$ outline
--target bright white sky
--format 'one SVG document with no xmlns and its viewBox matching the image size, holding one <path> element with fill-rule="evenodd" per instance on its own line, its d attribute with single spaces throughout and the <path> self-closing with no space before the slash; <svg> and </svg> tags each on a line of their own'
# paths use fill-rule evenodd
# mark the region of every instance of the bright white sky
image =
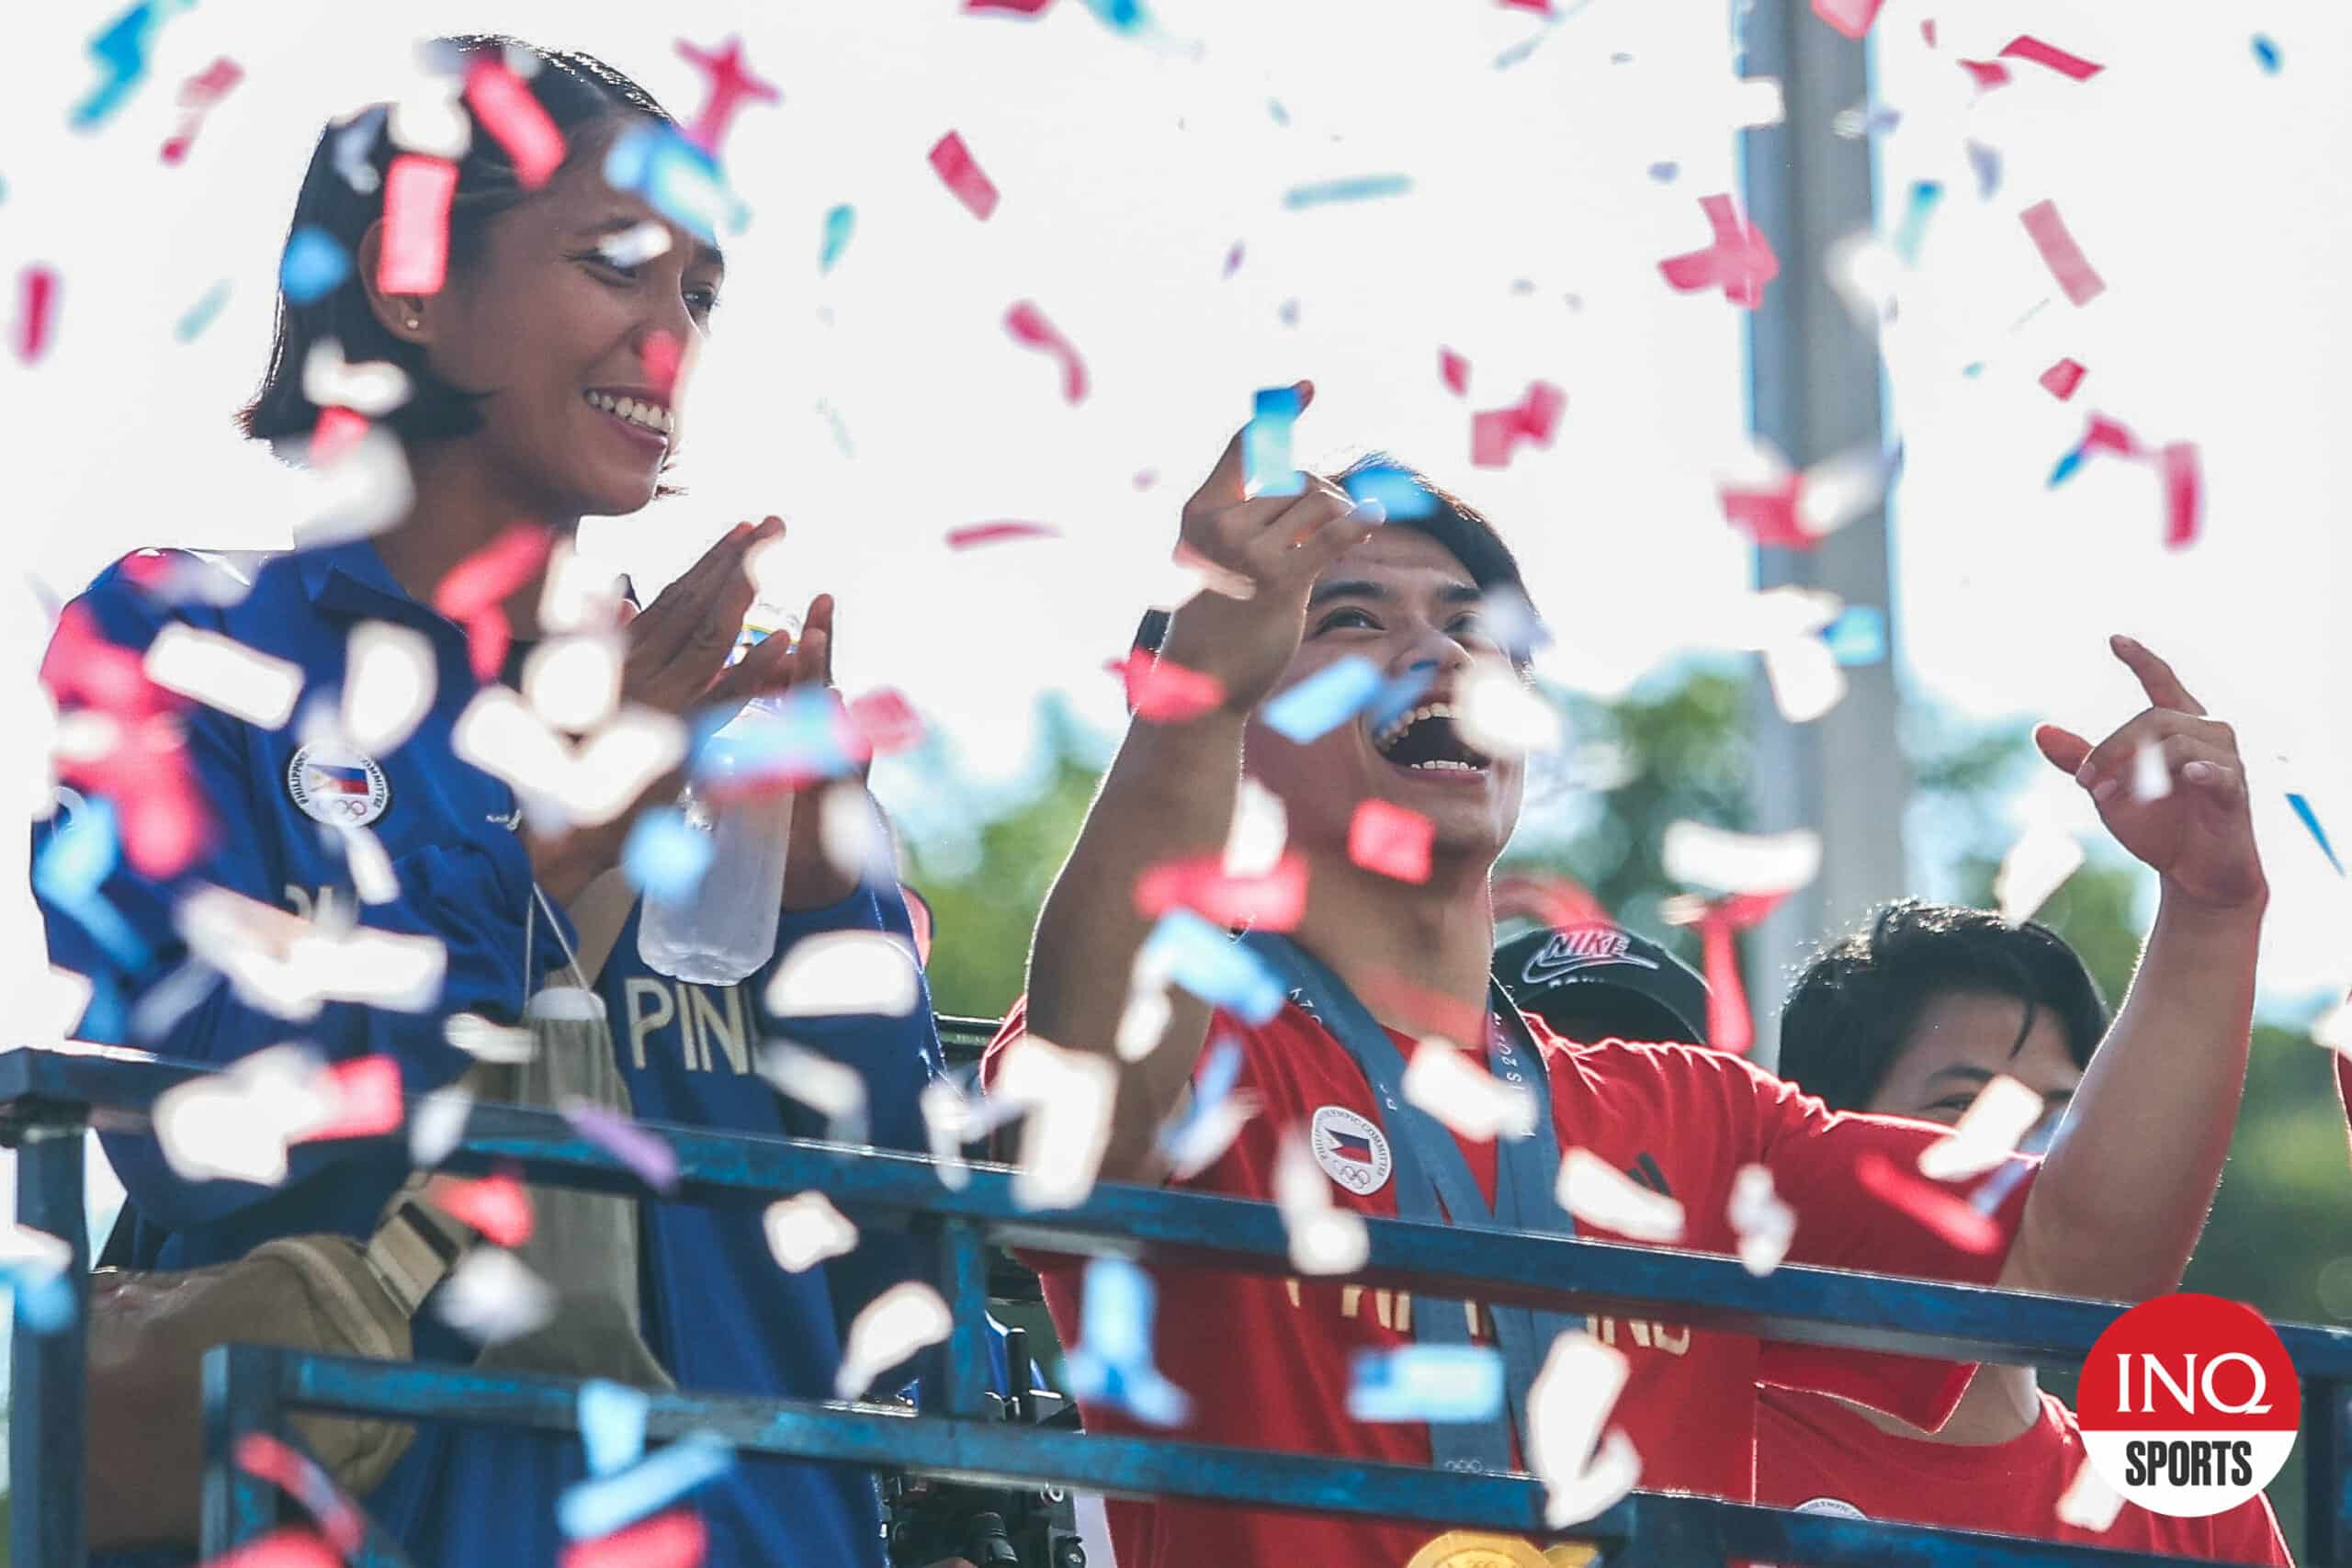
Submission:
<svg viewBox="0 0 2352 1568">
<path fill-rule="evenodd" d="M 1706 242 L 1696 197 L 1734 188 L 1725 8 L 1685 0 L 1596 0 L 1556 26 L 1490 0 L 1155 0 L 1157 37 L 1120 38 L 1071 0 L 1035 21 L 959 13 L 956 4 L 600 6 L 549 0 L 298 7 L 214 0 L 164 25 L 149 84 L 97 134 L 70 133 L 66 114 L 96 76 L 82 50 L 111 7 L 34 6 L 11 20 L 20 73 L 0 106 L 0 277 L 41 261 L 63 276 L 52 347 L 30 368 L 0 355 L 0 405 L 19 479 L 10 513 L 30 578 L 59 595 L 139 545 L 283 546 L 301 492 L 228 423 L 263 368 L 276 258 L 316 129 L 380 91 L 415 38 L 441 29 L 501 29 L 599 52 L 690 117 L 701 81 L 672 46 L 738 33 L 784 103 L 744 110 L 726 151 L 752 209 L 691 402 L 685 496 L 587 535 L 650 588 L 739 517 L 785 513 L 809 587 L 840 594 L 844 683 L 901 685 L 989 772 L 1017 772 L 1039 689 L 1066 683 L 1106 728 L 1119 718 L 1114 684 L 1100 673 L 1163 576 L 1176 507 L 1262 386 L 1311 375 L 1322 389 L 1301 446 L 1383 445 L 1431 469 L 1499 518 L 1576 657 L 1555 675 L 1631 674 L 1708 637 L 1750 562 L 1716 512 L 1710 474 L 1741 441 L 1741 323 L 1721 298 L 1673 294 L 1654 264 Z M 1895 522 L 1904 678 L 1972 716 L 2042 715 L 2098 733 L 2138 705 L 2102 639 L 2126 628 L 2160 649 L 2248 739 L 2276 886 L 2265 989 L 2299 1009 L 2352 974 L 2352 901 L 2281 803 L 2298 788 L 2352 841 L 2352 777 L 2342 695 L 2347 552 L 2334 513 L 2346 473 L 2344 175 L 2352 14 L 2313 0 L 2221 7 L 1977 0 L 1960 16 L 1892 0 L 1877 28 L 1882 96 L 1906 112 L 1885 146 L 1889 229 L 1915 176 L 1948 185 L 1889 339 L 1893 407 L 1909 447 Z M 2194 550 L 2167 555 L 2153 474 L 2098 459 L 2060 491 L 2043 482 L 2090 407 L 2203 451 L 2208 530 Z M 1560 440 L 1501 472 L 1468 467 L 1469 412 L 1516 400 L 1537 377 L 1568 392 Z M 2080 311 L 2057 298 L 2015 214 L 2052 196 L 2110 289 Z M 2029 66 L 1978 104 L 1953 56 L 1986 56 L 2025 30 L 2110 67 L 2084 85 Z M 176 169 L 159 163 L 178 83 L 225 54 L 248 71 Z M 0 838 L 0 988 L 31 974 L 40 952 L 16 839 Z M 1094 391 L 1070 409 L 1050 362 L 1009 339 L 1002 316 L 1029 299 L 1086 355 Z M 923 154 L 954 128 L 1004 194 L 981 224 L 941 188 Z M 0 619 L 0 702 L 21 704 L 47 626 L 27 590 Z M 1294 212 L 1280 198 L 1297 183 L 1392 171 L 1413 178 L 1408 197 Z M 949 527 L 1006 517 L 1057 524 L 1068 537 L 951 556 Z M 2005 185 L 1982 202 L 1959 151 L 1963 130 L 2007 154 Z M 816 268 L 822 214 L 853 203 L 857 231 L 830 276 Z M 2032 378 L 2062 353 L 2091 367 L 2083 392 L 2062 408 Z M 228 305 L 194 343 L 175 342 L 174 321 L 224 278 Z M 1473 363 L 1466 404 L 1438 380 L 1440 344 Z M 2278 40 L 2284 70 L 2263 74 L 2248 43 L 2256 27 Z M 1500 72 L 1496 57 L 1542 32 L 1532 55 Z"/>
</svg>

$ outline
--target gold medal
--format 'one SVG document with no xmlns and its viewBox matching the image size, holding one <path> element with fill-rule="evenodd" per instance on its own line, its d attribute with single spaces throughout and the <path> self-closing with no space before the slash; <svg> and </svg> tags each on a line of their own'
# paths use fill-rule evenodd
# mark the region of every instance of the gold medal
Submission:
<svg viewBox="0 0 2352 1568">
<path fill-rule="evenodd" d="M 1416 1552 L 1405 1568 L 1551 1568 L 1546 1556 L 1531 1542 L 1521 1538 L 1479 1532 L 1451 1531 L 1430 1541 Z"/>
</svg>

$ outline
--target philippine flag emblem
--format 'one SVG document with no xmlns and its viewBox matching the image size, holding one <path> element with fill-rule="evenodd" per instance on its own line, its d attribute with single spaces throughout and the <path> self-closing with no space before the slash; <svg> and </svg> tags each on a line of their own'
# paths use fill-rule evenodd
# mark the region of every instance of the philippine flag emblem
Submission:
<svg viewBox="0 0 2352 1568">
<path fill-rule="evenodd" d="M 1359 1196 L 1374 1192 L 1387 1181 L 1392 1170 L 1392 1154 L 1385 1133 L 1376 1123 L 1351 1109 L 1328 1104 L 1316 1110 L 1310 1122 L 1310 1145 L 1317 1161 L 1334 1182 Z"/>
<path fill-rule="evenodd" d="M 380 765 L 373 759 L 346 748 L 315 742 L 299 747 L 288 762 L 286 787 L 294 805 L 312 819 L 334 826 L 360 827 L 375 822 L 388 808 L 390 796 L 389 782 Z"/>
</svg>

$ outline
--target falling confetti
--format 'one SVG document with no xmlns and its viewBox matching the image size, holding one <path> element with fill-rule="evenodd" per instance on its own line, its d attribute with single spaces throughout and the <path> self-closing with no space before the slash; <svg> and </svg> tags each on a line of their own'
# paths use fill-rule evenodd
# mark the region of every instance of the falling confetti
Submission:
<svg viewBox="0 0 2352 1568">
<path fill-rule="evenodd" d="M 174 329 L 175 341 L 184 344 L 192 342 L 205 331 L 218 316 L 232 292 L 230 280 L 222 279 L 212 286 L 176 320 Z"/>
<path fill-rule="evenodd" d="M 2131 789 L 2132 799 L 2144 803 L 2165 798 L 2172 792 L 2171 777 L 2160 746 L 2153 740 L 2143 740 L 2134 753 Z"/>
<path fill-rule="evenodd" d="M 945 1340 L 953 1325 L 948 1306 L 937 1291 L 921 1281 L 908 1280 L 883 1292 L 854 1317 L 847 1333 L 834 1384 L 836 1397 L 847 1400 L 860 1398 L 877 1376 L 923 1348 Z"/>
<path fill-rule="evenodd" d="M 1472 462 L 1477 467 L 1495 468 L 1507 467 L 1522 441 L 1549 447 L 1566 403 L 1566 395 L 1555 386 L 1544 380 L 1532 381 L 1519 404 L 1473 414 Z"/>
<path fill-rule="evenodd" d="M 1230 934 L 1191 911 L 1178 908 L 1162 916 L 1140 949 L 1136 961 L 1138 983 L 1152 985 L 1172 982 L 1250 1023 L 1264 1022 L 1280 1011 L 1287 990 L 1252 952 L 1232 941 Z"/>
<path fill-rule="evenodd" d="M 733 1449 L 712 1434 L 692 1432 L 612 1475 L 592 1477 L 567 1487 L 557 1498 L 556 1518 L 564 1534 L 572 1540 L 604 1537 L 635 1523 L 735 1468 Z"/>
<path fill-rule="evenodd" d="M 1018 343 L 1050 354 L 1062 367 L 1064 400 L 1074 406 L 1085 399 L 1089 384 L 1086 367 L 1075 346 L 1047 321 L 1037 306 L 1024 299 L 1011 307 L 1005 318 L 1005 328 Z"/>
<path fill-rule="evenodd" d="M 599 240 L 594 248 L 608 265 L 622 269 L 633 268 L 667 253 L 673 245 L 671 231 L 664 224 L 649 219 Z"/>
<path fill-rule="evenodd" d="M 545 1325 L 555 1314 L 556 1292 L 512 1253 L 495 1247 L 477 1247 L 467 1252 L 434 1297 L 438 1314 L 451 1328 L 481 1345 L 498 1344 L 529 1334 Z"/>
<path fill-rule="evenodd" d="M 1103 668 L 1122 680 L 1128 705 L 1137 718 L 1155 723 L 1180 723 L 1197 717 L 1216 708 L 1224 701 L 1225 688 L 1216 677 L 1192 670 L 1138 648 L 1122 660 L 1108 661 Z"/>
<path fill-rule="evenodd" d="M 1182 1424 L 1191 1415 L 1191 1398 L 1156 1368 L 1152 1345 L 1157 1287 L 1148 1273 L 1128 1259 L 1106 1257 L 1090 1260 L 1083 1276 L 1080 1340 L 1065 1356 L 1069 1391 L 1081 1400 L 1117 1406 L 1146 1424 L 1165 1427 Z"/>
<path fill-rule="evenodd" d="M 431 601 L 435 610 L 466 628 L 472 667 L 478 679 L 492 681 L 503 666 L 512 633 L 503 607 L 504 601 L 535 579 L 546 565 L 554 536 L 537 523 L 514 523 L 451 569 L 435 588 Z"/>
<path fill-rule="evenodd" d="M 421 1100 L 409 1123 L 411 1163 L 420 1168 L 435 1168 L 449 1156 L 461 1139 L 474 1102 L 472 1093 L 459 1086 L 452 1085 L 431 1092 Z"/>
<path fill-rule="evenodd" d="M 1528 1086 L 1501 1081 L 1452 1043 L 1432 1036 L 1418 1043 L 1398 1087 L 1407 1101 L 1426 1111 L 1460 1136 L 1478 1143 L 1532 1135 L 1537 1123 L 1537 1104 Z"/>
<path fill-rule="evenodd" d="M 1272 1186 L 1276 1203 L 1285 1228 L 1292 1264 L 1302 1275 L 1323 1276 L 1351 1273 L 1363 1268 L 1369 1257 L 1370 1238 L 1363 1215 L 1336 1204 L 1331 1196 L 1331 1182 L 1322 1170 L 1298 1128 L 1285 1129 L 1277 1154 Z"/>
<path fill-rule="evenodd" d="M 484 57 L 474 60 L 465 76 L 464 95 L 476 118 L 506 152 L 522 186 L 535 190 L 545 184 L 561 165 L 567 152 L 563 137 L 537 97 L 524 81 L 498 59 Z"/>
<path fill-rule="evenodd" d="M 431 706 L 436 684 L 436 662 L 431 644 L 422 631 L 380 621 L 363 621 L 354 627 L 348 638 L 340 720 L 342 731 L 356 750 L 372 756 L 384 756 L 398 749 Z"/>
<path fill-rule="evenodd" d="M 240 1469 L 274 1484 L 300 1502 L 330 1541 L 347 1557 L 358 1557 L 364 1546 L 366 1529 L 359 1511 L 322 1466 L 269 1432 L 254 1431 L 239 1438 L 233 1455 Z"/>
<path fill-rule="evenodd" d="M 533 1211 L 524 1186 L 511 1174 L 500 1172 L 476 1180 L 447 1179 L 435 1183 L 429 1192 L 430 1201 L 451 1216 L 474 1228 L 493 1244 L 509 1249 L 523 1245 L 533 1232 Z"/>
<path fill-rule="evenodd" d="M 1778 1197 L 1770 1168 L 1751 1163 L 1736 1171 L 1725 1215 L 1738 1239 L 1737 1251 L 1744 1267 L 1758 1278 L 1770 1274 L 1781 1263 L 1792 1241 L 1796 1224 L 1795 1212 Z"/>
<path fill-rule="evenodd" d="M 590 1474 L 600 1476 L 614 1475 L 638 1461 L 643 1453 L 650 1401 L 644 1392 L 603 1379 L 589 1379 L 582 1384 L 575 1404 Z"/>
<path fill-rule="evenodd" d="M 2100 73 L 2104 67 L 2030 35 L 2018 35 L 1999 51 L 2002 57 L 2028 62 L 2041 65 L 2077 82 L 2086 81 Z"/>
<path fill-rule="evenodd" d="M 583 732 L 600 728 L 616 714 L 621 694 L 627 642 L 619 634 L 582 634 L 545 637 L 526 658 L 521 674 L 521 689 L 526 702 L 552 728 L 570 732 Z"/>
<path fill-rule="evenodd" d="M 996 1077 L 993 1100 L 1024 1112 L 1013 1190 L 1016 1204 L 1027 1209 L 1068 1208 L 1082 1201 L 1094 1185 L 1109 1139 L 1111 1115 L 1120 1075 L 1116 1064 L 1096 1054 L 1065 1049 L 1030 1034 L 1007 1046 Z"/>
<path fill-rule="evenodd" d="M 1350 824 L 1348 852 L 1352 864 L 1415 886 L 1426 883 L 1430 874 L 1435 825 L 1420 813 L 1374 797 L 1360 802 Z"/>
<path fill-rule="evenodd" d="M 976 218 L 985 220 L 992 215 L 1001 198 L 997 188 L 980 170 L 959 134 L 950 130 L 929 151 L 928 159 L 939 177 Z"/>
<path fill-rule="evenodd" d="M 707 1552 L 707 1529 L 697 1511 L 677 1510 L 653 1516 L 620 1532 L 594 1540 L 572 1542 L 564 1548 L 559 1558 L 559 1568 L 700 1568 Z"/>
<path fill-rule="evenodd" d="M 457 186 L 458 171 L 454 162 L 404 152 L 393 160 L 387 171 L 381 250 L 377 276 L 377 287 L 385 293 L 430 295 L 439 291 L 447 276 L 448 209 Z"/>
<path fill-rule="evenodd" d="M 1896 254 L 1907 265 L 1916 265 L 1928 225 L 1943 195 L 1943 186 L 1939 182 L 1922 180 L 1913 183 L 1904 218 L 1894 243 Z"/>
<path fill-rule="evenodd" d="M 856 1070 L 821 1053 L 785 1041 L 775 1041 L 763 1045 L 757 1056 L 757 1070 L 762 1077 L 786 1098 L 818 1111 L 827 1122 L 826 1136 L 834 1142 L 861 1143 L 866 1140 L 867 1103 L 865 1081 Z"/>
<path fill-rule="evenodd" d="M 1230 1037 L 1221 1037 L 1204 1053 L 1194 1072 L 1193 1096 L 1183 1115 L 1162 1129 L 1159 1149 L 1169 1164 L 1171 1179 L 1187 1180 L 1210 1166 L 1229 1147 L 1242 1127 L 1257 1114 L 1261 1106 L 1255 1093 L 1235 1089 L 1242 1065 L 1241 1046 Z"/>
<path fill-rule="evenodd" d="M 1864 1190 L 1912 1218 L 1954 1247 L 1973 1254 L 1988 1254 L 2000 1248 L 2004 1237 L 1998 1224 L 1962 1199 L 1896 1167 L 1885 1155 L 1874 1150 L 1863 1153 L 1855 1162 L 1854 1176 Z"/>
<path fill-rule="evenodd" d="M 2095 1534 L 2102 1534 L 2111 1529 L 2120 1513 L 2124 1500 L 2086 1455 L 2054 1508 L 2059 1522 Z"/>
<path fill-rule="evenodd" d="M 950 530 L 945 536 L 945 543 L 950 549 L 959 550 L 1014 540 L 1061 536 L 1061 529 L 1049 525 L 1015 521 L 998 521 L 962 525 Z"/>
<path fill-rule="evenodd" d="M 1363 658 L 1351 654 L 1283 690 L 1262 706 L 1259 716 L 1263 725 L 1299 745 L 1308 744 L 1356 716 L 1381 693 L 1386 683 L 1378 669 Z"/>
<path fill-rule="evenodd" d="M 1136 879 L 1135 903 L 1139 913 L 1153 920 L 1175 908 L 1190 908 L 1219 925 L 1287 931 L 1295 928 L 1305 910 L 1308 874 L 1303 857 L 1291 853 L 1262 872 L 1241 874 L 1231 871 L 1218 855 L 1187 857 L 1149 867 Z"/>
<path fill-rule="evenodd" d="M 715 160 L 735 116 L 747 102 L 780 103 L 779 89 L 754 75 L 744 66 L 741 39 L 730 37 L 722 50 L 708 52 L 681 39 L 676 46 L 677 53 L 708 77 L 709 93 L 692 124 L 684 131 L 687 141 Z"/>
<path fill-rule="evenodd" d="M 1860 39 L 1866 36 L 1884 0 L 1813 0 L 1812 7 L 1814 14 L 1849 39 Z"/>
<path fill-rule="evenodd" d="M 1706 249 L 1666 258 L 1657 265 L 1669 285 L 1679 292 L 1695 292 L 1720 286 L 1729 302 L 1753 310 L 1759 306 L 1765 286 L 1779 275 L 1779 263 L 1767 238 L 1754 224 L 1742 219 L 1730 194 L 1719 194 L 1700 198 L 1700 205 L 1713 233 L 1713 243 Z"/>
<path fill-rule="evenodd" d="M 1435 496 L 1408 470 L 1375 463 L 1346 475 L 1341 487 L 1358 502 L 1377 502 L 1387 519 L 1408 520 L 1430 515 L 1439 508 Z"/>
<path fill-rule="evenodd" d="M 605 160 L 603 177 L 616 191 L 639 197 L 665 218 L 708 243 L 716 243 L 721 229 L 740 232 L 749 221 L 748 209 L 728 186 L 712 157 L 672 126 L 639 122 L 615 137 Z"/>
<path fill-rule="evenodd" d="M 177 131 L 162 145 L 161 157 L 165 164 L 176 165 L 185 160 L 207 111 L 243 78 L 243 71 L 232 61 L 223 56 L 182 85 L 179 101 L 191 111 Z"/>
<path fill-rule="evenodd" d="M 1883 661 L 1887 654 L 1887 631 L 1884 612 L 1874 605 L 1848 605 L 1819 634 L 1836 663 L 1844 667 L 1868 666 Z"/>
<path fill-rule="evenodd" d="M 2019 218 L 2042 258 L 2071 303 L 2079 308 L 2102 294 L 2106 287 L 2066 227 L 2053 202 L 2046 199 L 2024 209 Z"/>
<path fill-rule="evenodd" d="M 855 220 L 854 209 L 847 204 L 838 204 L 829 209 L 825 216 L 822 231 L 819 264 L 820 275 L 830 271 L 844 251 L 854 234 Z"/>
<path fill-rule="evenodd" d="M 2015 926 L 2030 919 L 2085 862 L 2085 852 L 2077 838 L 2061 828 L 2038 824 L 2022 834 L 2005 856 L 1995 877 L 1994 895 L 2003 919 Z"/>
<path fill-rule="evenodd" d="M 379 1136 L 399 1130 L 405 1118 L 398 1059 L 381 1053 L 332 1064 L 326 1070 L 325 1089 L 334 1109 L 327 1122 L 300 1134 L 305 1141 Z"/>
<path fill-rule="evenodd" d="M 1662 845 L 1662 864 L 1668 877 L 1679 884 L 1733 893 L 1769 895 L 1788 892 L 1809 885 L 1818 874 L 1823 855 L 1820 836 L 1808 829 L 1765 835 L 1738 833 L 1684 819 L 1667 828 Z"/>
<path fill-rule="evenodd" d="M 2162 448 L 2157 458 L 2165 491 L 2166 520 L 2164 542 L 2167 548 L 2183 549 L 2197 539 L 2201 521 L 2201 477 L 2197 446 L 2192 443 L 2174 441 Z"/>
<path fill-rule="evenodd" d="M 1254 394 L 1252 416 L 1243 431 L 1244 491 L 1250 496 L 1303 494 L 1306 477 L 1295 468 L 1293 459 L 1294 425 L 1303 408 L 1302 396 L 1295 386 L 1261 389 Z"/>
<path fill-rule="evenodd" d="M 87 51 L 105 73 L 100 82 L 73 110 L 70 122 L 75 130 L 88 131 L 115 111 L 145 75 L 149 65 L 148 51 L 155 31 L 166 17 L 184 6 L 174 0 L 138 0 L 89 41 Z"/>
<path fill-rule="evenodd" d="M 768 1010 L 776 1017 L 864 1015 L 906 1017 L 921 1003 L 921 972 L 910 946 L 898 937 L 876 931 L 843 931 L 812 934 L 795 942 L 771 975 L 763 998 Z"/>
<path fill-rule="evenodd" d="M 1481 1422 L 1496 1418 L 1504 1407 L 1504 1371 L 1500 1355 L 1489 1346 L 1411 1345 L 1386 1350 L 1359 1350 L 1352 1355 L 1347 1412 L 1352 1419 L 1369 1422 Z"/>
<path fill-rule="evenodd" d="M 1526 1396 L 1528 1466 L 1547 1486 L 1545 1524 L 1555 1530 L 1579 1523 L 1612 1506 L 1640 1478 L 1639 1456 L 1620 1428 L 1602 1432 L 1630 1374 L 1626 1357 L 1579 1330 L 1570 1329 L 1557 1336 Z"/>
<path fill-rule="evenodd" d="M 2042 1119 L 2048 1108 L 2041 1095 L 2016 1078 L 2001 1074 L 1989 1080 L 1947 1135 L 1921 1150 L 1917 1166 L 1921 1175 L 1936 1180 L 1959 1180 L 1988 1172 L 2006 1162 L 2025 1137 Z"/>
<path fill-rule="evenodd" d="M 2071 399 L 2086 373 L 2086 367 L 2071 357 L 2062 357 L 2038 377 L 2039 384 L 2053 397 L 2062 401 Z"/>
<path fill-rule="evenodd" d="M 1636 1182 L 1589 1150 L 1571 1147 L 1565 1152 L 1557 1180 L 1556 1199 L 1561 1206 L 1583 1224 L 1643 1242 L 1671 1243 L 1681 1240 L 1687 1222 L 1682 1203 Z"/>
<path fill-rule="evenodd" d="M 55 269 L 35 264 L 27 267 L 20 276 L 20 307 L 14 333 L 14 348 L 19 358 L 28 364 L 37 361 L 46 350 L 50 339 L 60 280 Z"/>
<path fill-rule="evenodd" d="M 226 636 L 175 622 L 160 628 L 142 658 L 143 670 L 156 685 L 219 709 L 261 728 L 273 730 L 282 728 L 291 716 L 304 680 L 300 665 L 261 652 Z"/>
<path fill-rule="evenodd" d="M 1349 177 L 1295 186 L 1285 192 L 1283 206 L 1294 210 L 1326 205 L 1386 197 L 1408 193 L 1412 183 L 1409 177 L 1399 173 Z"/>
<path fill-rule="evenodd" d="M 1221 278 L 1229 278 L 1238 270 L 1244 258 L 1245 247 L 1243 242 L 1236 241 L 1228 250 L 1222 267 Z"/>
<path fill-rule="evenodd" d="M 2302 794 L 2288 793 L 2285 799 L 2339 876 L 2345 874 L 2345 869 L 2310 803 Z"/>
<path fill-rule="evenodd" d="M 2281 55 L 2278 45 L 2266 35 L 2256 34 L 2252 37 L 2251 47 L 2258 64 L 2265 73 L 2275 75 L 2278 73 L 2281 63 Z"/>
<path fill-rule="evenodd" d="M 809 1191 L 771 1203 L 763 1214 L 763 1228 L 769 1250 L 780 1267 L 788 1272 L 800 1273 L 826 1259 L 854 1252 L 858 1243 L 858 1229 L 820 1192 Z"/>
<path fill-rule="evenodd" d="M 666 1195 L 675 1192 L 679 1184 L 677 1155 L 667 1142 L 615 1110 L 582 1100 L 573 1100 L 560 1107 L 565 1119 L 583 1139 L 611 1155 L 654 1190 Z"/>
<path fill-rule="evenodd" d="M 1450 391 L 1458 396 L 1466 395 L 1470 368 L 1468 360 L 1450 348 L 1440 346 L 1439 362 L 1441 379 Z"/>
<path fill-rule="evenodd" d="M 277 1529 L 226 1553 L 204 1560 L 198 1568 L 341 1568 L 345 1559 L 328 1541 L 311 1530 L 289 1527 Z"/>
<path fill-rule="evenodd" d="M 352 365 L 345 360 L 340 343 L 330 336 L 314 341 L 303 360 L 302 383 L 304 397 L 322 410 L 344 409 L 371 420 L 384 417 L 406 402 L 413 393 L 410 379 L 398 367 L 385 360 Z"/>
</svg>

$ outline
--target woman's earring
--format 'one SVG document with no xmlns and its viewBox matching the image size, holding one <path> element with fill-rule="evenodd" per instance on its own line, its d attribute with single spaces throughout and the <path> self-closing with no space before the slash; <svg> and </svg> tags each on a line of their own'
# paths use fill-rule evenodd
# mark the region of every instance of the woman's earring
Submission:
<svg viewBox="0 0 2352 1568">
<path fill-rule="evenodd" d="M 421 327 L 421 318 L 413 314 L 406 317 L 404 324 L 408 329 L 413 331 Z"/>
</svg>

